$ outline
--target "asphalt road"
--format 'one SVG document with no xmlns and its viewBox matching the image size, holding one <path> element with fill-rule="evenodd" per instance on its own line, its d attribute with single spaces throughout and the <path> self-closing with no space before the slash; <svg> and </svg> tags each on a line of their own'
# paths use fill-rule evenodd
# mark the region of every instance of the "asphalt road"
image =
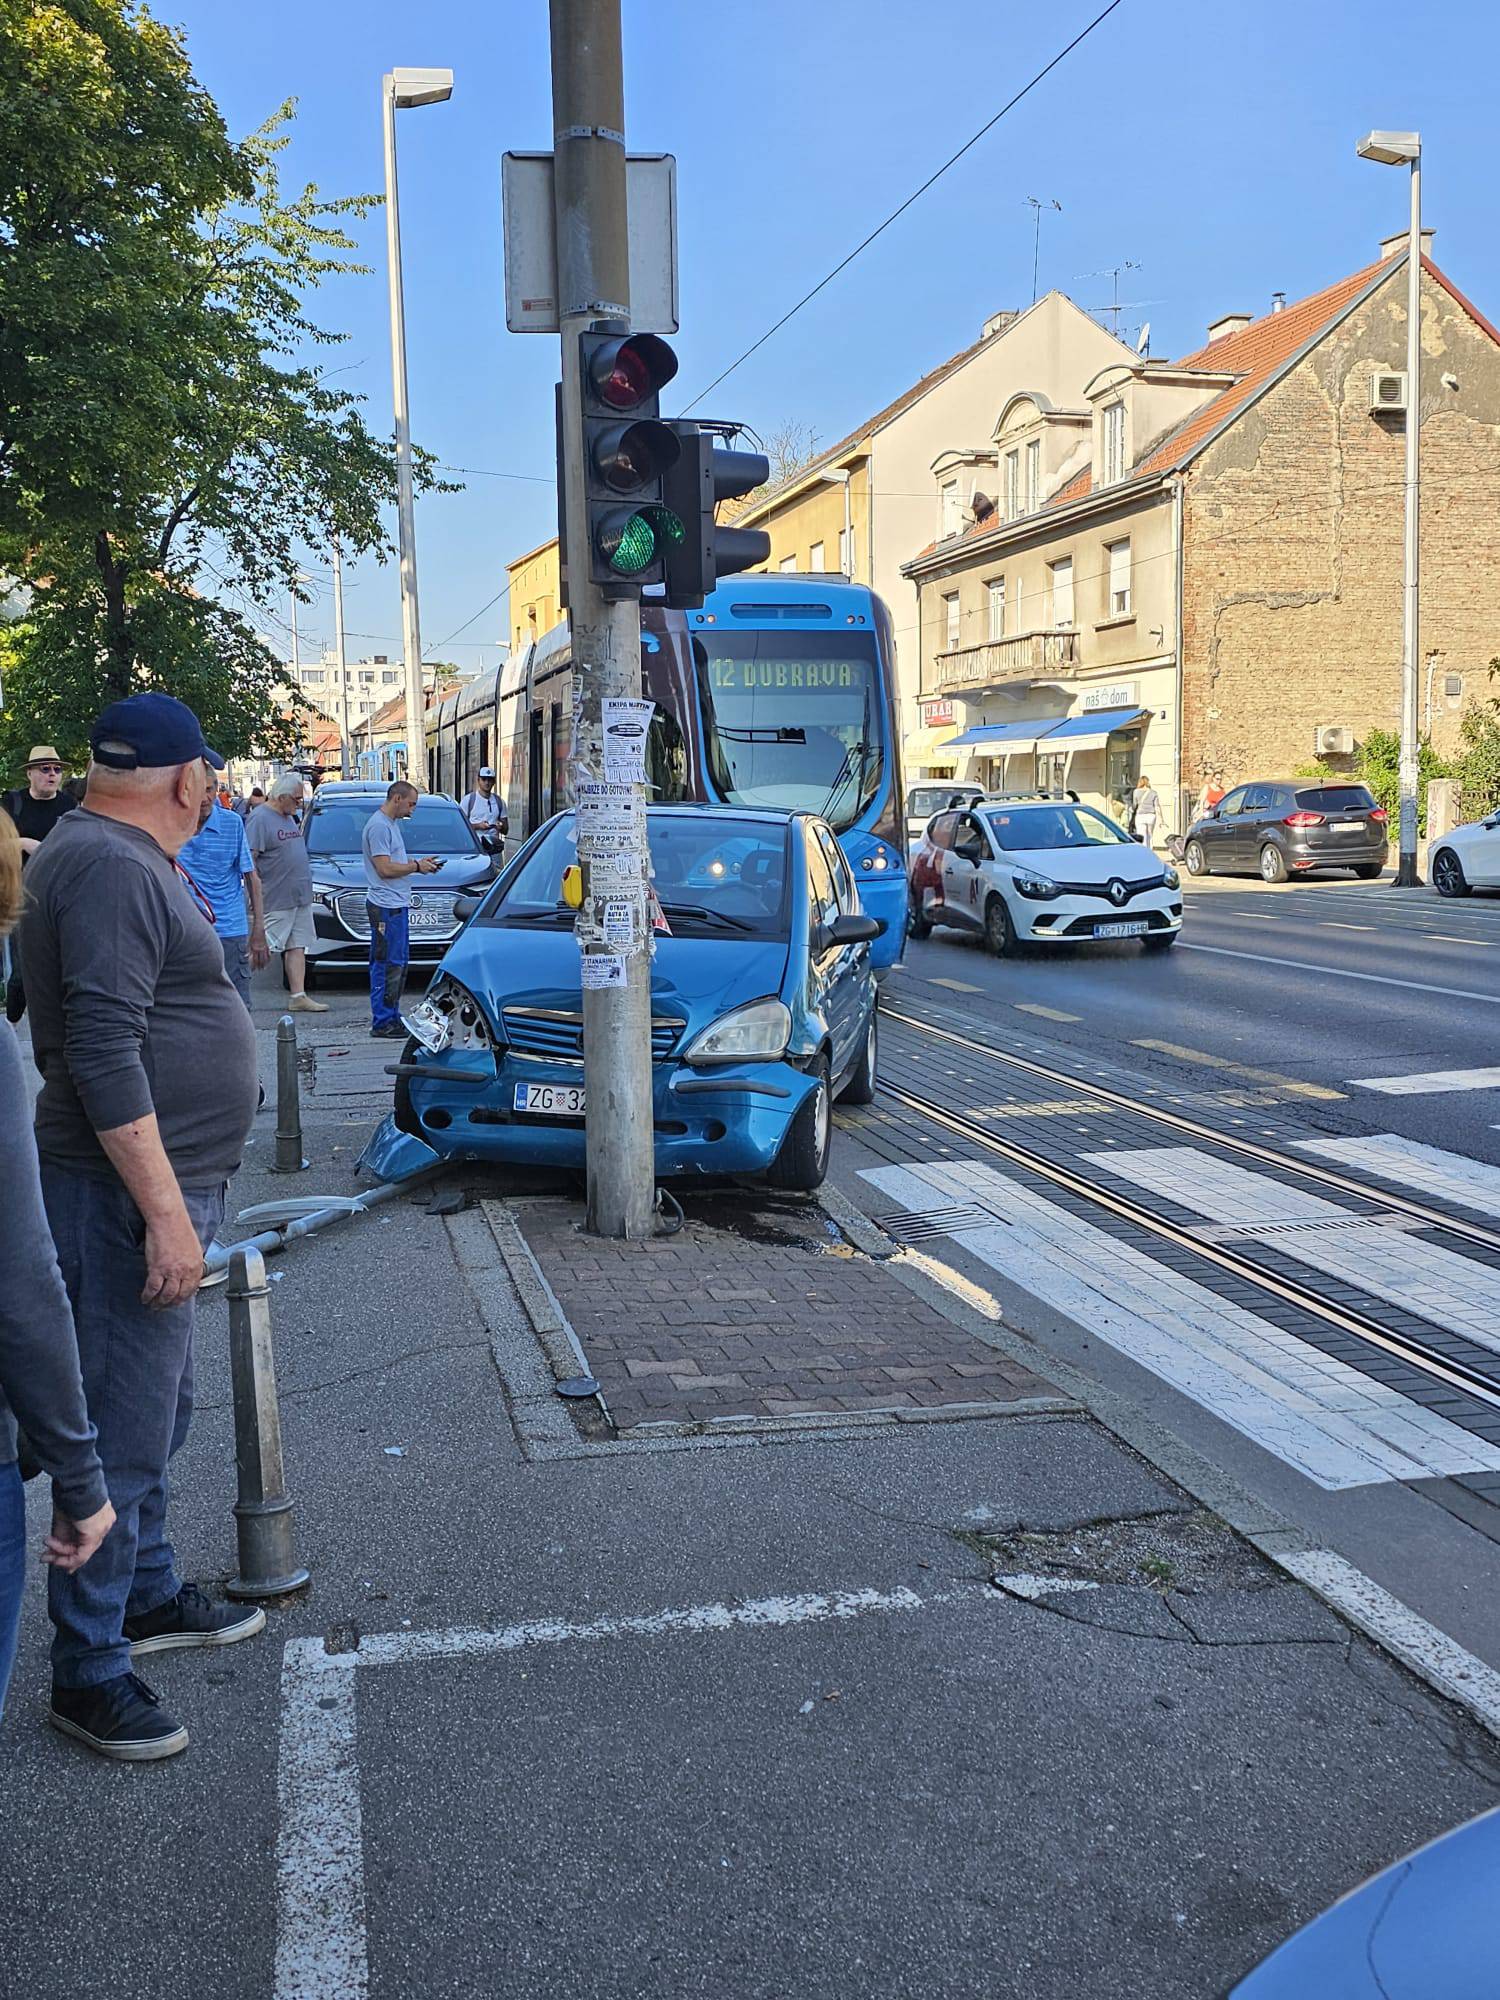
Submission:
<svg viewBox="0 0 1500 2000">
<path fill-rule="evenodd" d="M 1124 1044 L 1146 1072 L 1204 1088 L 1214 1070 L 1231 1086 L 1236 1064 L 1341 1094 L 1307 1101 L 1339 1129 L 1385 1131 L 1500 1162 L 1500 899 L 1441 900 L 1432 892 L 1333 879 L 1283 889 L 1216 880 L 1186 886 L 1184 936 L 1172 953 L 1147 954 L 1128 942 L 996 962 L 978 942 L 936 929 L 928 941 L 909 943 L 905 969 L 886 990 L 890 1003 L 922 1012 L 924 998 L 962 1007 L 1009 1033 L 1029 1023 L 1050 1042 L 1086 1050 L 1105 1044 L 1117 1059 Z M 1494 1067 L 1497 1073 L 1468 1087 L 1397 1094 L 1370 1088 L 1368 1081 Z"/>
</svg>

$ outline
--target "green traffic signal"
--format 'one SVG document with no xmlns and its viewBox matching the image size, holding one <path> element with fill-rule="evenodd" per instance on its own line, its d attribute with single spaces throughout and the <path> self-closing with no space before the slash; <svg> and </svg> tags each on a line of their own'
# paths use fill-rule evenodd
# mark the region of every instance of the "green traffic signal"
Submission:
<svg viewBox="0 0 1500 2000">
<path fill-rule="evenodd" d="M 668 548 L 681 543 L 685 536 L 685 525 L 674 512 L 658 504 L 635 510 L 615 510 L 603 516 L 598 523 L 596 540 L 598 549 L 612 572 L 623 577 L 634 577 L 650 567 L 663 556 Z"/>
</svg>

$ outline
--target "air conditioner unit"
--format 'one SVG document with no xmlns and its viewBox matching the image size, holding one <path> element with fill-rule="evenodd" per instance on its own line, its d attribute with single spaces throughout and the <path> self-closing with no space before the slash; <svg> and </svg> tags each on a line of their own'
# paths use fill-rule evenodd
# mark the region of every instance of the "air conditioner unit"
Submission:
<svg viewBox="0 0 1500 2000">
<path fill-rule="evenodd" d="M 1372 380 L 1370 408 L 1373 413 L 1405 414 L 1407 406 L 1407 374 L 1403 371 L 1377 371 Z"/>
<path fill-rule="evenodd" d="M 1348 755 L 1353 753 L 1355 746 L 1354 732 L 1351 727 L 1343 725 L 1322 725 L 1315 728 L 1315 753 L 1320 756 L 1331 755 Z"/>
</svg>

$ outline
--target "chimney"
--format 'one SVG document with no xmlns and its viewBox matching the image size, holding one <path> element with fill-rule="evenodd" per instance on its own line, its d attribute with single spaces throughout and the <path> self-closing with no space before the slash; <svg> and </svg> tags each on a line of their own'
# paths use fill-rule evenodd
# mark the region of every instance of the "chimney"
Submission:
<svg viewBox="0 0 1500 2000">
<path fill-rule="evenodd" d="M 1277 291 L 1272 294 L 1271 312 L 1277 314 L 1284 311 L 1286 303 L 1286 295 L 1284 291 Z"/>
<path fill-rule="evenodd" d="M 1385 260 L 1406 250 L 1409 242 L 1409 230 L 1404 230 L 1382 239 L 1380 245 L 1381 260 Z M 1422 244 L 1422 255 L 1431 258 L 1435 231 L 1425 227 L 1421 232 Z"/>
<path fill-rule="evenodd" d="M 1251 324 L 1253 316 L 1247 313 L 1232 313 L 1223 316 L 1210 324 L 1207 330 L 1207 339 L 1210 344 L 1231 335 L 1238 334 Z"/>
<path fill-rule="evenodd" d="M 981 340 L 987 340 L 1005 331 L 1019 316 L 1015 310 L 1001 310 L 993 314 L 982 324 Z"/>
</svg>

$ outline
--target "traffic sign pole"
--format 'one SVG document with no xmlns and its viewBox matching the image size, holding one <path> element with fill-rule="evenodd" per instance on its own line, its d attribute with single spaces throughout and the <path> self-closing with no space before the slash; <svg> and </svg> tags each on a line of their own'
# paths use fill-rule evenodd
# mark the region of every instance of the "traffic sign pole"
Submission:
<svg viewBox="0 0 1500 2000">
<path fill-rule="evenodd" d="M 604 754 L 606 702 L 641 699 L 639 597 L 608 597 L 593 577 L 585 459 L 581 334 L 606 322 L 623 331 L 629 325 L 629 272 L 620 0 L 550 0 L 554 141 L 554 223 L 562 368 L 562 414 L 558 479 L 563 500 L 564 554 L 574 685 L 573 773 L 583 891 L 577 931 L 582 955 L 588 1228 L 603 1236 L 644 1240 L 655 1226 L 650 1026 L 650 959 L 644 781 L 609 775 Z"/>
</svg>

